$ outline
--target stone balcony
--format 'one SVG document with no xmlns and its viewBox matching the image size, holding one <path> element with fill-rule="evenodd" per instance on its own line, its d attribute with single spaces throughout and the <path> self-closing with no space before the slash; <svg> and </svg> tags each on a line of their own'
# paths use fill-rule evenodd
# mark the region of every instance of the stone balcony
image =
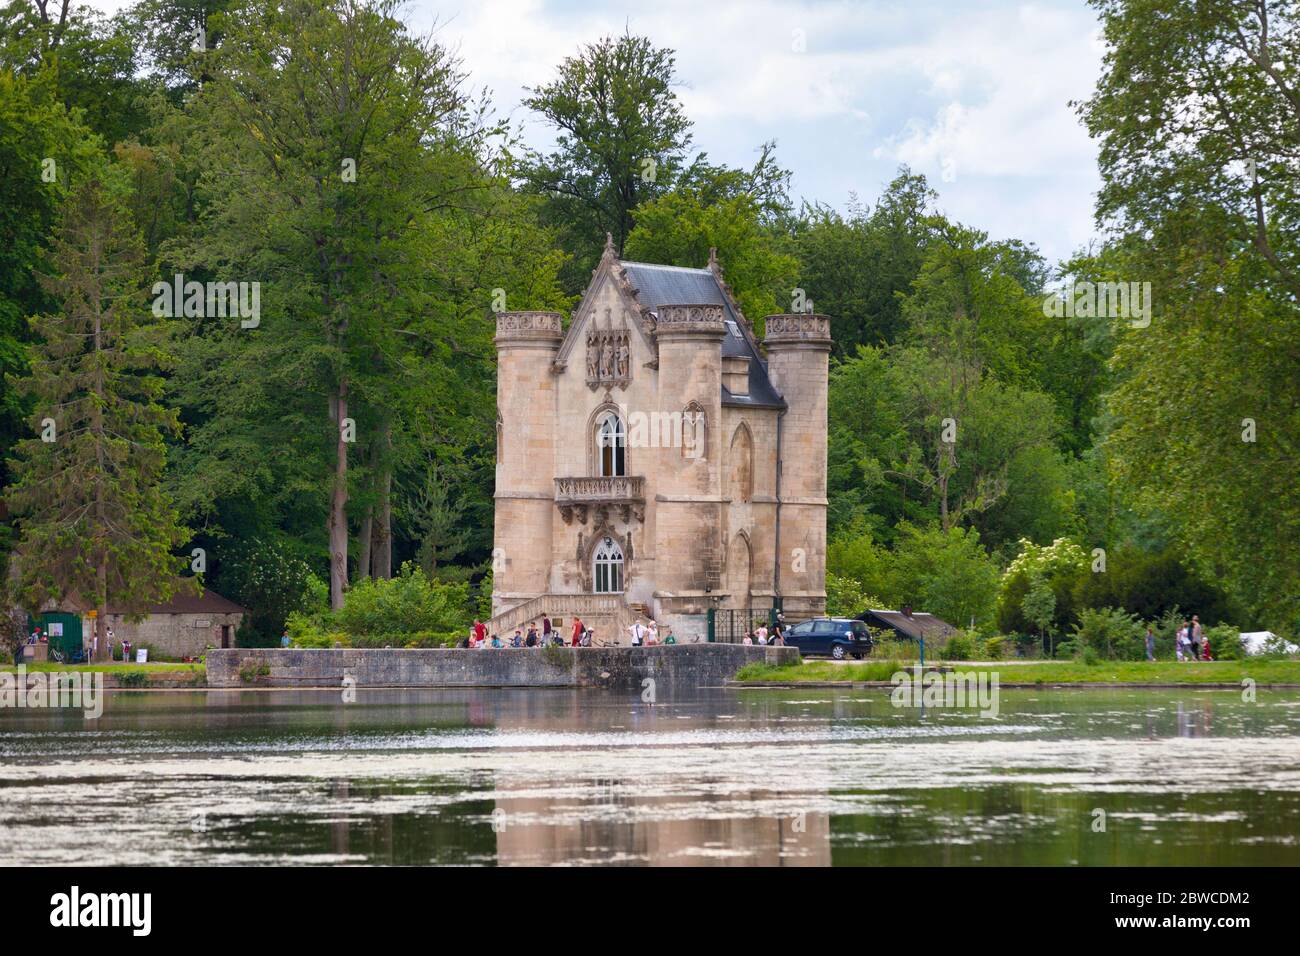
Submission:
<svg viewBox="0 0 1300 956">
<path fill-rule="evenodd" d="M 610 511 L 618 510 L 625 522 L 634 518 L 638 521 L 644 521 L 645 481 L 644 476 L 622 476 L 618 477 L 555 477 L 555 500 L 564 521 L 567 525 L 576 517 L 580 523 L 586 524 L 591 509 L 605 510 L 607 517 Z"/>
</svg>

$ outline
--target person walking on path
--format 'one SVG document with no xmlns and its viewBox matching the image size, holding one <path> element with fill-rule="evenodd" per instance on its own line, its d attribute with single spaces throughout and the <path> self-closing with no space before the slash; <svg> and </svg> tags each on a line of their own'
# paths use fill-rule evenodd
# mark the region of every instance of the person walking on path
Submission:
<svg viewBox="0 0 1300 956">
<path fill-rule="evenodd" d="M 1176 633 L 1176 652 L 1177 660 L 1181 662 L 1187 660 L 1187 656 L 1190 652 L 1190 622 L 1185 621 L 1183 627 Z"/>
<path fill-rule="evenodd" d="M 571 646 L 576 647 L 580 646 L 581 639 L 585 626 L 580 618 L 575 615 L 571 636 Z"/>
<path fill-rule="evenodd" d="M 1148 626 L 1146 630 L 1145 639 L 1145 645 L 1146 657 L 1148 661 L 1155 661 L 1155 638 L 1152 627 Z"/>
<path fill-rule="evenodd" d="M 1196 660 L 1201 659 L 1201 646 L 1203 635 L 1203 629 L 1199 621 L 1199 617 L 1194 614 L 1189 631 L 1189 638 L 1191 643 L 1192 655 L 1192 660 Z"/>
</svg>

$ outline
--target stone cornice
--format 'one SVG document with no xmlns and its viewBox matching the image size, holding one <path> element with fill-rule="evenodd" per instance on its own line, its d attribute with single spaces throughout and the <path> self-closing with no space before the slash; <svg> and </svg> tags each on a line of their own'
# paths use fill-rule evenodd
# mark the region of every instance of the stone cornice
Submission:
<svg viewBox="0 0 1300 956">
<path fill-rule="evenodd" d="M 764 342 L 768 349 L 796 347 L 826 349 L 831 348 L 830 319 L 827 315 L 811 313 L 768 315 L 765 320 L 766 332 Z"/>
<path fill-rule="evenodd" d="M 657 312 L 656 333 L 657 338 L 685 336 L 696 337 L 721 337 L 727 333 L 724 321 L 725 311 L 723 305 L 709 304 L 661 305 Z"/>
<path fill-rule="evenodd" d="M 507 347 L 529 347 L 558 348 L 563 335 L 562 314 L 558 312 L 542 311 L 519 311 L 496 313 L 496 333 L 494 341 L 498 348 Z"/>
</svg>

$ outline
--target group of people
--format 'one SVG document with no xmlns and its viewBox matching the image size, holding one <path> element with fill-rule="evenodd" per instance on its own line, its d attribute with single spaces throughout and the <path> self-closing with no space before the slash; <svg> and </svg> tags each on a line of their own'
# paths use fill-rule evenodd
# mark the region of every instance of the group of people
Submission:
<svg viewBox="0 0 1300 956">
<path fill-rule="evenodd" d="M 484 623 L 476 618 L 467 638 L 460 642 L 460 647 L 475 648 L 535 647 L 546 646 L 564 646 L 566 641 L 562 633 L 554 627 L 548 615 L 543 615 L 539 626 L 537 621 L 530 622 L 526 634 L 522 628 L 516 628 L 513 635 L 505 639 L 495 633 L 489 634 Z M 584 625 L 580 618 L 574 618 L 571 640 L 572 646 L 590 646 L 593 632 Z"/>
<path fill-rule="evenodd" d="M 639 618 L 635 623 L 628 628 L 632 646 L 652 646 L 660 644 L 669 645 L 674 645 L 678 643 L 671 626 L 667 626 L 665 634 L 661 640 L 657 622 L 652 619 L 646 619 L 647 623 L 643 623 Z"/>
<path fill-rule="evenodd" d="M 575 617 L 567 641 L 565 634 L 554 627 L 549 615 L 543 615 L 540 621 L 531 621 L 526 630 L 517 627 L 511 637 L 503 638 L 495 633 L 489 633 L 485 624 L 476 618 L 467 637 L 458 645 L 463 648 L 507 648 L 557 646 L 591 647 L 594 639 L 594 630 L 586 626 L 580 617 Z M 675 645 L 677 641 L 671 626 L 667 626 L 665 633 L 661 640 L 657 623 L 650 618 L 646 624 L 640 619 L 628 628 L 632 646 Z"/>
<path fill-rule="evenodd" d="M 776 624 L 770 632 L 765 624 L 761 624 L 752 631 L 746 631 L 743 637 L 742 644 L 747 645 L 774 646 L 782 646 L 786 643 L 781 624 Z"/>
<path fill-rule="evenodd" d="M 1185 620 L 1175 635 L 1175 648 L 1176 660 L 1180 662 L 1195 661 L 1213 661 L 1209 639 L 1196 614 L 1189 620 Z M 1150 661 L 1155 661 L 1155 637 L 1152 627 L 1148 626 L 1146 630 L 1145 641 L 1146 658 Z"/>
<path fill-rule="evenodd" d="M 98 658 L 99 635 L 93 630 L 87 639 L 84 650 L 87 660 L 93 661 Z M 38 625 L 28 637 L 26 643 L 30 645 L 43 644 L 48 644 L 48 637 Z M 126 663 L 130 661 L 132 646 L 129 638 L 124 638 L 120 646 L 122 663 Z M 109 625 L 106 629 L 106 645 L 109 650 L 109 656 L 111 660 L 116 659 L 113 651 L 115 638 L 113 628 Z"/>
</svg>

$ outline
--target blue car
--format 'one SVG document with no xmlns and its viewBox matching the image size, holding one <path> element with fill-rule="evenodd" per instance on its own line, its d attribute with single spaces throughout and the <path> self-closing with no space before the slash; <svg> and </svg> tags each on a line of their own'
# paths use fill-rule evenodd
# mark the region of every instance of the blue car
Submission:
<svg viewBox="0 0 1300 956">
<path fill-rule="evenodd" d="M 867 625 L 859 620 L 843 618 L 818 618 L 802 622 L 789 628 L 785 635 L 787 645 L 799 648 L 802 656 L 828 656 L 836 660 L 842 660 L 850 656 L 860 659 L 871 653 L 874 642 Z"/>
</svg>

